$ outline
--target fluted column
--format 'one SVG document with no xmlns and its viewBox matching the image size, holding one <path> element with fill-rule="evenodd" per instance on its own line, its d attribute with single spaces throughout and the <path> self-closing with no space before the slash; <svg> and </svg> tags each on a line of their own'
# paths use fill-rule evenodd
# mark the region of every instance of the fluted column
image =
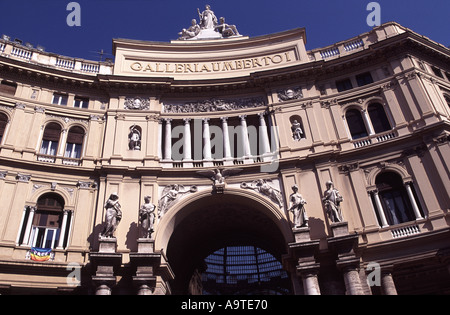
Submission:
<svg viewBox="0 0 450 315">
<path fill-rule="evenodd" d="M 203 118 L 203 141 L 204 145 L 203 150 L 203 159 L 206 161 L 210 161 L 212 160 L 211 151 L 211 138 L 209 124 L 209 118 Z"/>
<path fill-rule="evenodd" d="M 423 219 L 422 215 L 420 213 L 418 206 L 411 188 L 412 182 L 407 182 L 406 184 L 405 182 L 405 187 L 413 209 L 414 214 L 417 220 L 422 219 Z"/>
<path fill-rule="evenodd" d="M 184 151 L 183 157 L 183 161 L 192 161 L 192 155 L 191 140 L 191 136 L 190 123 L 191 119 L 189 118 L 185 118 L 184 121 L 184 140 L 183 153 Z"/>
<path fill-rule="evenodd" d="M 164 159 L 169 161 L 172 160 L 172 129 L 171 125 L 172 119 L 165 119 L 166 124 L 165 127 L 165 138 L 164 155 Z"/>
<path fill-rule="evenodd" d="M 223 140 L 224 156 L 224 160 L 232 160 L 231 151 L 230 143 L 228 126 L 227 117 L 221 117 L 222 123 Z"/>
</svg>

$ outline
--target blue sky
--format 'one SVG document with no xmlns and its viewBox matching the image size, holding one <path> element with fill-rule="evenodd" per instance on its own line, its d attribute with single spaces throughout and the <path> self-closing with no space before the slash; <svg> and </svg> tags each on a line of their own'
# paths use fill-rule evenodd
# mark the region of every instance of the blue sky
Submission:
<svg viewBox="0 0 450 315">
<path fill-rule="evenodd" d="M 217 17 L 224 16 L 229 24 L 235 24 L 241 34 L 253 37 L 301 27 L 307 28 L 307 50 L 327 46 L 371 30 L 365 21 L 370 12 L 365 9 L 371 0 L 333 0 L 312 1 L 290 0 L 155 0 L 77 0 L 81 8 L 81 27 L 69 27 L 66 22 L 67 15 L 71 12 L 66 10 L 66 5 L 73 0 L 0 0 L 0 34 L 5 34 L 32 44 L 45 46 L 46 51 L 68 56 L 96 60 L 100 57 L 94 52 L 102 50 L 112 54 L 112 38 L 124 38 L 164 42 L 176 39 L 180 30 L 189 26 L 192 18 L 198 18 L 197 8 L 203 9 L 206 4 L 210 4 Z M 450 0 L 378 0 L 381 7 L 381 22 L 394 21 L 446 46 L 450 46 Z"/>
</svg>

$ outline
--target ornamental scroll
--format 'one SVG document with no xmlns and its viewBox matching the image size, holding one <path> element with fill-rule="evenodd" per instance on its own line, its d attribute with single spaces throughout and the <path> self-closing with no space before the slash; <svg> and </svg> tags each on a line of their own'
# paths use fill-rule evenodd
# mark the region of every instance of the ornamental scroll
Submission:
<svg viewBox="0 0 450 315">
<path fill-rule="evenodd" d="M 258 98 L 248 98 L 232 100 L 213 99 L 202 101 L 192 102 L 181 104 L 164 104 L 163 109 L 165 113 L 192 113 L 211 112 L 224 111 L 254 108 L 267 106 L 262 97 Z"/>
</svg>

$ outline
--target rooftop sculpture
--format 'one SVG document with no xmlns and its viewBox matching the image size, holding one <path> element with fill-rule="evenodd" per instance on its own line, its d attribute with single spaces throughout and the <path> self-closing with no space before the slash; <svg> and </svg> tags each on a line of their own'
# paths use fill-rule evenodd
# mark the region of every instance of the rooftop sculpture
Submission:
<svg viewBox="0 0 450 315">
<path fill-rule="evenodd" d="M 241 36 L 238 31 L 235 25 L 230 25 L 225 23 L 225 18 L 221 17 L 219 20 L 211 9 L 210 5 L 206 5 L 204 12 L 200 12 L 200 9 L 197 9 L 199 17 L 199 24 L 196 19 L 191 20 L 191 25 L 188 29 L 184 29 L 178 34 L 180 35 L 179 40 L 191 40 L 214 39 L 228 38 L 233 37 L 237 37 Z"/>
</svg>

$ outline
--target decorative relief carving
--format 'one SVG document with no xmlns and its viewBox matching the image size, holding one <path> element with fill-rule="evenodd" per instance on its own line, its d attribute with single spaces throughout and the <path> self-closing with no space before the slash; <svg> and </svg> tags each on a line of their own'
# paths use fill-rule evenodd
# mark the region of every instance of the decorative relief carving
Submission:
<svg viewBox="0 0 450 315">
<path fill-rule="evenodd" d="M 168 185 L 164 188 L 158 203 L 158 218 L 162 218 L 165 214 L 175 203 L 177 201 L 184 195 L 188 193 L 194 193 L 198 191 L 197 186 L 191 186 L 187 191 L 183 185 L 173 184 L 172 185 Z"/>
<path fill-rule="evenodd" d="M 298 88 L 288 89 L 280 91 L 278 91 L 278 96 L 279 102 L 294 100 L 302 99 L 303 97 L 302 90 L 299 86 Z"/>
<path fill-rule="evenodd" d="M 124 108 L 128 110 L 148 110 L 150 106 L 149 100 L 148 99 L 144 99 L 140 97 L 135 97 L 133 98 L 127 98 L 125 99 Z"/>
<path fill-rule="evenodd" d="M 258 179 L 250 183 L 245 183 L 245 182 L 240 185 L 241 188 L 246 189 L 252 189 L 267 197 L 276 203 L 281 207 L 279 208 L 283 208 L 283 200 L 282 193 L 267 182 L 271 182 L 271 180 L 262 179 Z"/>
<path fill-rule="evenodd" d="M 203 101 L 191 102 L 183 104 L 164 104 L 163 107 L 165 113 L 192 113 L 209 112 L 226 111 L 233 110 L 254 108 L 263 107 L 266 105 L 262 97 L 257 97 L 255 98 L 249 98 L 230 100 L 216 99 L 212 99 Z"/>
</svg>

